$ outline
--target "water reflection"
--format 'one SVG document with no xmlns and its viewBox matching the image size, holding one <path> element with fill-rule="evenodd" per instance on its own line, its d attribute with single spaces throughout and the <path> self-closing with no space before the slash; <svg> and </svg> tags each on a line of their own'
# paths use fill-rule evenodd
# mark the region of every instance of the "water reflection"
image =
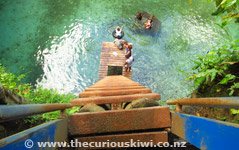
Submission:
<svg viewBox="0 0 239 150">
<path fill-rule="evenodd" d="M 76 0 L 64 1 L 64 5 L 58 2 L 43 2 L 39 0 L 29 2 L 23 0 L 19 0 L 20 4 L 17 5 L 9 4 L 6 9 L 1 10 L 0 17 L 2 25 L 0 27 L 1 33 L 1 60 L 16 70 L 22 66 L 33 72 L 32 75 L 34 79 L 38 78 L 37 83 L 45 88 L 51 88 L 56 89 L 62 93 L 73 93 L 77 94 L 98 80 L 98 72 L 101 46 L 103 41 L 113 41 L 111 34 L 113 27 L 124 25 L 125 34 L 124 39 L 133 44 L 133 54 L 135 58 L 133 69 L 132 79 L 150 88 L 155 92 L 160 93 L 163 99 L 178 98 L 187 97 L 190 93 L 190 83 L 184 81 L 185 75 L 181 74 L 178 70 L 190 71 L 192 64 L 191 60 L 195 54 L 202 54 L 208 51 L 210 47 L 223 38 L 230 39 L 223 29 L 214 24 L 217 21 L 221 21 L 221 18 L 212 18 L 211 13 L 215 8 L 214 4 L 198 1 L 194 2 L 190 5 L 188 1 L 182 0 L 173 0 L 169 1 L 161 0 L 143 0 L 137 3 L 129 1 L 123 4 L 121 0 L 112 1 L 104 0 L 100 1 Z M 156 16 L 161 22 L 160 31 L 153 36 L 148 36 L 143 33 L 136 32 L 132 27 L 135 23 L 134 17 L 138 11 L 146 11 Z M 29 11 L 31 11 L 32 16 L 29 16 Z"/>
<path fill-rule="evenodd" d="M 125 34 L 124 39 L 133 44 L 133 54 L 135 58 L 135 62 L 133 68 L 132 79 L 152 89 L 153 91 L 161 94 L 163 99 L 168 99 L 186 97 L 190 95 L 190 82 L 184 81 L 185 76 L 178 71 L 181 70 L 189 71 L 192 65 L 191 60 L 195 54 L 201 54 L 209 50 L 207 49 L 225 36 L 225 32 L 211 21 L 202 18 L 197 11 L 191 10 L 193 14 L 188 13 L 184 14 L 174 9 L 169 14 L 164 14 L 156 15 L 161 21 L 160 29 L 149 36 L 143 31 L 139 32 L 132 27 L 135 23 L 134 17 L 136 12 L 132 12 L 131 10 L 125 9 L 124 15 L 118 14 L 112 14 L 113 10 L 102 13 L 102 16 L 95 16 L 88 12 L 80 10 L 80 17 L 67 27 L 65 33 L 62 37 L 54 37 L 50 48 L 43 50 L 41 57 L 44 61 L 43 66 L 44 73 L 43 78 L 38 80 L 38 84 L 48 88 L 54 88 L 66 93 L 78 93 L 82 91 L 87 87 L 95 83 L 98 79 L 98 71 L 100 55 L 101 45 L 103 41 L 113 41 L 111 33 L 116 26 L 124 25 L 124 30 Z M 91 5 L 92 9 L 98 4 Z M 127 9 L 130 6 L 124 5 Z M 44 51 L 48 52 L 45 55 Z M 167 17 L 162 16 L 167 15 Z"/>
<path fill-rule="evenodd" d="M 98 67 L 96 67 L 98 63 L 99 57 L 95 53 L 91 53 L 90 49 L 92 43 L 94 43 L 94 39 L 92 38 L 92 34 L 97 34 L 97 28 L 93 29 L 82 24 L 78 23 L 79 24 L 71 24 L 68 31 L 67 29 L 65 33 L 62 37 L 56 37 L 51 41 L 51 45 L 50 49 L 47 48 L 42 51 L 42 54 L 40 49 L 38 58 L 43 60 L 42 64 L 43 66 L 44 74 L 41 80 L 38 81 L 38 85 L 42 85 L 46 88 L 52 88 L 57 89 L 62 92 L 71 93 L 77 93 L 78 91 L 82 91 L 85 87 L 89 86 L 97 80 Z"/>
</svg>

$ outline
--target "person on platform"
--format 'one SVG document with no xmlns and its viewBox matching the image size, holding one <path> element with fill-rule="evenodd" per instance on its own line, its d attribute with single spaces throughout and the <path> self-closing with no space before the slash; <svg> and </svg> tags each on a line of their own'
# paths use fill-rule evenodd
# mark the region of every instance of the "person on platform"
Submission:
<svg viewBox="0 0 239 150">
<path fill-rule="evenodd" d="M 132 51 L 132 45 L 127 45 L 126 48 L 126 53 L 125 57 L 128 59 L 131 55 Z"/>
<path fill-rule="evenodd" d="M 134 60 L 133 56 L 130 56 L 125 62 L 124 67 L 125 65 L 125 72 L 129 71 L 130 73 L 132 65 L 134 61 Z"/>
<path fill-rule="evenodd" d="M 120 39 L 116 39 L 112 42 L 115 44 L 116 47 L 117 45 L 118 49 L 123 50 L 123 49 L 128 47 L 128 42 L 124 40 Z"/>
</svg>

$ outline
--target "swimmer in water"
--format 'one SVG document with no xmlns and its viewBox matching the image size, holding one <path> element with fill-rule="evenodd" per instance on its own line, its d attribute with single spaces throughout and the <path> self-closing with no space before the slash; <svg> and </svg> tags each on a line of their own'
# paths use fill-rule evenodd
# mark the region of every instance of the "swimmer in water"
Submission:
<svg viewBox="0 0 239 150">
<path fill-rule="evenodd" d="M 146 20 L 148 21 L 144 24 L 146 30 L 147 29 L 151 29 L 153 23 L 152 19 L 148 19 L 150 20 Z"/>
<path fill-rule="evenodd" d="M 143 14 L 138 12 L 135 17 L 136 19 L 141 20 L 142 20 L 143 15 L 141 15 Z"/>
<path fill-rule="evenodd" d="M 121 39 L 122 39 L 124 35 L 123 30 L 123 26 L 119 27 L 118 25 L 115 30 L 114 30 L 112 34 L 114 38 Z"/>
</svg>

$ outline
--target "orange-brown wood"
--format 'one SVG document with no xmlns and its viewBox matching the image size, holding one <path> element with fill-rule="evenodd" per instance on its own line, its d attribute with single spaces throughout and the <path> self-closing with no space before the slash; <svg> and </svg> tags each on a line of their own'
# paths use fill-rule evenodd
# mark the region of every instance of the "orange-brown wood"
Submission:
<svg viewBox="0 0 239 150">
<path fill-rule="evenodd" d="M 134 86 L 138 86 L 141 84 L 136 84 L 124 83 L 120 83 L 118 84 L 111 84 L 113 85 L 108 84 L 102 85 L 92 86 L 89 88 L 100 88 L 113 87 L 121 87 Z"/>
<path fill-rule="evenodd" d="M 151 89 L 146 88 L 144 89 L 130 89 L 124 90 L 126 89 L 121 90 L 105 91 L 100 91 L 84 92 L 80 93 L 79 96 L 80 98 L 85 97 L 91 97 L 106 96 L 110 96 L 125 95 L 137 94 L 142 93 L 152 93 Z"/>
<path fill-rule="evenodd" d="M 92 87 L 106 85 L 110 85 L 125 84 L 140 85 L 140 84 L 131 80 L 132 81 L 128 80 L 130 81 L 124 80 L 112 80 L 114 79 L 110 80 L 110 82 L 107 80 L 103 82 L 99 82 L 95 83 Z M 102 79 L 101 81 L 103 81 Z"/>
<path fill-rule="evenodd" d="M 98 133 L 116 132 L 121 131 L 143 130 L 148 129 L 156 129 L 169 127 L 171 126 L 170 115 L 169 107 L 157 106 L 158 107 L 143 108 L 139 109 L 123 110 L 115 110 L 103 112 L 99 112 L 83 113 L 72 114 L 68 116 L 69 122 L 69 131 L 70 135 L 80 135 Z"/>
<path fill-rule="evenodd" d="M 141 86 L 131 86 L 129 87 L 112 87 L 98 88 L 88 88 L 84 90 L 87 91 L 101 91 L 116 90 L 120 90 L 125 89 L 123 90 L 132 89 L 143 89 L 147 87 Z"/>
<path fill-rule="evenodd" d="M 71 100 L 71 104 L 74 106 L 83 106 L 90 103 L 99 105 L 100 104 L 110 104 L 126 102 L 131 102 L 138 99 L 143 98 L 151 98 L 155 100 L 160 100 L 160 95 L 156 93 L 147 93 L 143 94 L 137 94 L 129 95 L 111 96 L 97 97 L 83 98 L 79 98 Z"/>
<path fill-rule="evenodd" d="M 100 63 L 99 74 L 99 80 L 100 80 L 107 76 L 108 70 L 108 66 L 121 66 L 123 67 L 125 60 L 125 54 L 124 50 L 120 50 L 112 43 L 114 42 L 103 42 L 102 46 L 101 55 Z M 128 78 L 131 79 L 131 72 L 125 74 L 123 68 L 123 72 L 122 75 L 124 75 Z M 115 55 L 116 54 L 118 55 Z"/>
<path fill-rule="evenodd" d="M 116 85 L 120 83 L 134 84 L 138 85 L 140 84 L 127 78 L 121 75 L 119 76 L 120 75 L 115 75 L 113 76 L 108 76 L 103 79 L 105 80 L 101 80 L 97 82 L 92 86 L 91 87 L 98 86 L 107 85 L 111 85 L 109 86 L 113 85 Z"/>
<path fill-rule="evenodd" d="M 95 149 L 104 148 L 117 148 L 115 147 L 110 147 L 110 142 L 122 143 L 123 141 L 125 144 L 125 148 L 127 145 L 127 143 L 130 143 L 130 147 L 134 147 L 134 142 L 136 143 L 135 147 L 144 147 L 138 143 L 136 142 L 149 142 L 149 147 L 154 147 L 154 145 L 157 145 L 160 141 L 163 145 L 163 142 L 168 142 L 168 133 L 165 131 L 159 131 L 161 132 L 156 132 L 138 133 L 127 134 L 113 135 L 95 136 L 85 137 L 76 138 L 75 140 L 82 143 L 85 142 L 89 143 L 92 142 L 101 142 L 101 145 L 94 145 Z M 119 146 L 123 146 L 121 143 Z M 92 146 L 90 149 L 94 149 Z M 102 143 L 105 142 L 105 144 Z M 108 142 L 108 146 L 107 144 Z M 96 147 L 97 146 L 99 147 Z"/>
</svg>

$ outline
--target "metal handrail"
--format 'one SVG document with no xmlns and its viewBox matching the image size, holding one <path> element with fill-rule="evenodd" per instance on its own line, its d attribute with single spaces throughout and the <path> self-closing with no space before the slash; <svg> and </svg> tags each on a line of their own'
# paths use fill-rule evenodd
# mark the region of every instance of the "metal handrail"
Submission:
<svg viewBox="0 0 239 150">
<path fill-rule="evenodd" d="M 234 108 L 239 109 L 239 97 L 212 97 L 208 98 L 191 98 L 183 99 L 167 100 L 166 104 L 167 103 L 169 105 L 191 105 L 198 106 L 215 107 L 232 108 Z"/>
<path fill-rule="evenodd" d="M 49 112 L 53 111 L 60 110 L 64 111 L 65 109 L 73 107 L 72 106 L 72 105 L 68 103 L 65 103 L 61 104 L 34 104 L 16 105 L 0 105 L 0 122 L 2 122 L 15 119 L 33 115 L 38 114 Z"/>
</svg>

